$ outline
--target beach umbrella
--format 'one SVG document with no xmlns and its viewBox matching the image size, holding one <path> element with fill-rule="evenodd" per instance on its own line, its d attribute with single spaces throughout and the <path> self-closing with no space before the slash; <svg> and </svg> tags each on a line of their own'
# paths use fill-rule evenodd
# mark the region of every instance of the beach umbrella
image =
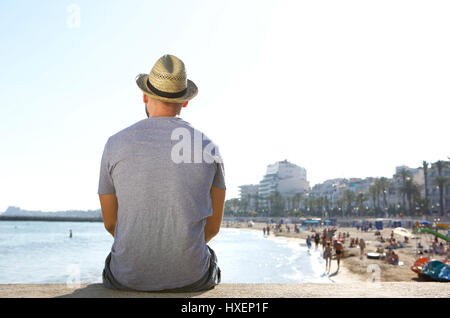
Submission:
<svg viewBox="0 0 450 318">
<path fill-rule="evenodd" d="M 431 225 L 432 223 L 432 222 L 425 220 L 423 221 L 421 221 L 420 224 Z"/>
<path fill-rule="evenodd" d="M 412 235 L 407 229 L 399 227 L 398 227 L 393 230 L 394 234 L 395 234 L 406 237 L 411 237 Z"/>
</svg>

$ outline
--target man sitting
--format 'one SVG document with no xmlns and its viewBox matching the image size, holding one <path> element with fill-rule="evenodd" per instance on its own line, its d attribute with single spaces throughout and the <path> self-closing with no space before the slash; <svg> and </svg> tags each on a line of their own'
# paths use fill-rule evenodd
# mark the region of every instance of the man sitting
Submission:
<svg viewBox="0 0 450 318">
<path fill-rule="evenodd" d="M 105 228 L 115 239 L 110 253 L 106 259 L 103 274 L 103 283 L 106 288 L 125 290 L 185 292 L 197 292 L 211 289 L 220 282 L 220 271 L 215 253 L 207 244 L 219 231 L 222 220 L 225 197 L 224 169 L 217 148 L 209 139 L 187 122 L 178 117 L 180 113 L 197 94 L 197 86 L 186 77 L 184 63 L 173 55 L 166 55 L 159 59 L 149 74 L 140 74 L 136 80 L 138 87 L 142 90 L 147 118 L 111 136 L 105 146 L 102 158 L 98 191 Z"/>
</svg>

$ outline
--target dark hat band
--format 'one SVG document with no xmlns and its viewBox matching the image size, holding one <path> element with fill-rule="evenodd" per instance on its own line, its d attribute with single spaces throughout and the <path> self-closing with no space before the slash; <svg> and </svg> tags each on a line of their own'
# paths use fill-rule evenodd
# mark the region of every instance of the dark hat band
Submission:
<svg viewBox="0 0 450 318">
<path fill-rule="evenodd" d="M 166 92 L 159 90 L 152 85 L 148 79 L 147 80 L 147 85 L 150 90 L 155 94 L 161 97 L 170 98 L 177 98 L 181 97 L 185 95 L 187 91 L 187 87 L 183 90 L 179 92 L 172 93 L 170 92 Z"/>
</svg>

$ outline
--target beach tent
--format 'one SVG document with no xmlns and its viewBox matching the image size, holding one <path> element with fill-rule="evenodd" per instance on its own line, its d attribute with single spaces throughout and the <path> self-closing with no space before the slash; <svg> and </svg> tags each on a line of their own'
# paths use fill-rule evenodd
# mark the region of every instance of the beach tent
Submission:
<svg viewBox="0 0 450 318">
<path fill-rule="evenodd" d="M 419 224 L 424 225 L 432 225 L 432 222 L 425 220 L 420 222 L 419 223 Z"/>
<path fill-rule="evenodd" d="M 392 225 L 393 228 L 402 227 L 401 222 L 402 221 L 394 221 Z"/>
<path fill-rule="evenodd" d="M 333 220 L 330 219 L 326 220 L 323 222 L 328 225 L 335 225 L 336 221 L 337 220 Z"/>
<path fill-rule="evenodd" d="M 305 224 L 317 224 L 320 222 L 316 220 L 308 220 L 303 222 Z"/>
<path fill-rule="evenodd" d="M 375 226 L 377 230 L 383 230 L 383 222 L 381 221 L 375 221 Z"/>
</svg>

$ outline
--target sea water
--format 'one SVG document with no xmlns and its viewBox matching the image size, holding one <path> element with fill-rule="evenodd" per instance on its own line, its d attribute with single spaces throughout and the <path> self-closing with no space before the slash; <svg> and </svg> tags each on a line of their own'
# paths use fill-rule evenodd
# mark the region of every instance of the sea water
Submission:
<svg viewBox="0 0 450 318">
<path fill-rule="evenodd" d="M 2 221 L 0 225 L 0 284 L 43 284 L 48 283 L 63 284 L 73 280 L 75 274 L 81 283 L 100 283 L 105 259 L 111 248 L 114 239 L 104 228 L 102 223 L 62 222 L 16 222 Z M 325 268 L 320 250 L 312 249 L 310 253 L 306 247 L 296 242 L 281 238 L 264 238 L 262 231 L 243 229 L 222 228 L 219 234 L 209 244 L 217 254 L 219 266 L 222 272 L 222 283 L 287 283 L 310 282 L 331 282 L 328 278 L 322 275 Z M 72 239 L 68 236 L 72 229 Z"/>
</svg>

